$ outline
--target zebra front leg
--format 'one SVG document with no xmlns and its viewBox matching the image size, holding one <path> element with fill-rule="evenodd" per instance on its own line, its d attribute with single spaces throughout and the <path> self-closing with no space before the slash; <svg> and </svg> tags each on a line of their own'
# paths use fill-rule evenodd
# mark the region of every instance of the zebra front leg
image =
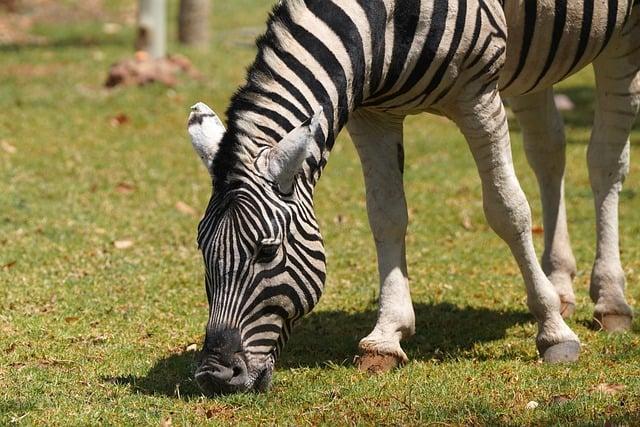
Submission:
<svg viewBox="0 0 640 427">
<path fill-rule="evenodd" d="M 595 318 L 606 331 L 623 331 L 631 329 L 632 311 L 624 297 L 625 277 L 620 258 L 618 228 L 618 213 L 619 193 L 629 169 L 630 142 L 629 135 L 640 105 L 640 9 L 629 20 L 628 25 L 635 25 L 635 29 L 624 28 L 622 34 L 594 65 L 596 77 L 597 93 L 595 121 L 587 155 L 590 181 L 595 201 L 597 241 L 596 256 L 591 276 L 590 295 L 595 304 Z"/>
<path fill-rule="evenodd" d="M 367 206 L 370 225 L 376 244 L 380 282 L 379 310 L 376 324 L 372 332 L 360 341 L 359 348 L 361 354 L 357 361 L 359 369 L 372 372 L 386 371 L 409 360 L 400 345 L 400 340 L 415 334 L 415 318 L 409 288 L 405 252 L 405 236 L 408 219 L 403 186 L 403 164 L 402 127 L 403 117 L 392 116 L 364 111 L 357 111 L 346 125 L 360 157 L 365 181 Z"/>
<path fill-rule="evenodd" d="M 565 323 L 560 313 L 560 298 L 537 261 L 532 240 L 530 208 L 517 179 L 513 168 L 507 120 L 505 110 L 496 88 L 495 91 L 472 96 L 461 101 L 449 114 L 459 126 L 467 140 L 477 165 L 482 183 L 483 202 L 485 214 L 490 226 L 509 246 L 519 266 L 526 286 L 528 306 L 538 322 L 537 348 L 546 362 L 576 361 L 581 347 L 578 338 Z"/>
<path fill-rule="evenodd" d="M 575 298 L 572 286 L 572 281 L 577 271 L 575 258 L 572 252 L 568 231 L 564 195 L 565 145 L 564 126 L 562 118 L 555 105 L 552 88 L 546 90 L 510 99 L 512 108 L 522 128 L 524 146 L 528 161 L 535 173 L 538 181 L 542 204 L 545 246 L 541 261 L 542 268 L 560 296 L 561 306 L 561 314 L 566 318 L 571 316 L 575 310 Z"/>
</svg>

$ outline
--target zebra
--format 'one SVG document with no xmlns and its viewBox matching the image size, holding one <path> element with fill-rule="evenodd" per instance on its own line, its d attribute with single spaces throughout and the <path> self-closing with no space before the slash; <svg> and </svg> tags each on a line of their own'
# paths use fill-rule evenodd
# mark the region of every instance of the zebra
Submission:
<svg viewBox="0 0 640 427">
<path fill-rule="evenodd" d="M 231 99 L 227 112 L 227 127 L 205 103 L 193 105 L 187 125 L 195 149 L 211 176 L 214 191 L 198 228 L 198 243 L 203 255 L 209 314 L 201 360 L 194 377 L 206 395 L 268 389 L 275 362 L 297 321 L 312 310 L 322 294 L 326 271 L 323 243 L 313 207 L 313 194 L 337 135 L 346 126 L 362 163 L 369 220 L 376 247 L 380 280 L 378 319 L 371 333 L 359 341 L 360 369 L 388 369 L 409 360 L 399 342 L 415 333 L 415 319 L 408 282 L 405 241 L 408 218 L 403 186 L 403 120 L 407 115 L 427 112 L 446 116 L 458 126 L 467 141 L 481 179 L 484 211 L 489 225 L 508 245 L 524 278 L 528 306 L 538 325 L 536 344 L 542 359 L 551 363 L 578 360 L 581 341 L 565 322 L 576 306 L 571 284 L 576 268 L 567 230 L 564 196 L 565 143 L 562 120 L 553 102 L 553 85 L 591 63 L 595 69 L 597 88 L 595 123 L 587 158 L 597 217 L 597 250 L 590 287 L 596 317 L 608 331 L 629 329 L 633 314 L 624 297 L 624 276 L 619 257 L 617 226 L 618 194 L 629 167 L 629 134 L 640 104 L 640 8 L 637 0 L 510 0 L 282 0 L 275 5 L 268 20 L 266 33 L 257 40 L 257 55 L 244 83 Z M 507 119 L 503 99 L 509 99 L 523 130 L 526 155 L 539 181 L 544 215 L 545 246 L 541 264 L 537 261 L 531 234 L 531 211 L 513 170 Z"/>
</svg>

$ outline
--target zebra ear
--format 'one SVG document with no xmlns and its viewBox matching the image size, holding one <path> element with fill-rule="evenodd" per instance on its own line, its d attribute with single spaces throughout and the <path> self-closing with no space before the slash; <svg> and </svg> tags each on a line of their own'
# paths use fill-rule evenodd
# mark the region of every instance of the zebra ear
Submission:
<svg viewBox="0 0 640 427">
<path fill-rule="evenodd" d="M 294 129 L 287 135 L 274 147 L 269 151 L 268 158 L 268 174 L 278 185 L 280 191 L 286 194 L 291 192 L 296 175 L 300 172 L 304 161 L 309 156 L 311 148 L 315 142 L 314 136 L 316 132 L 320 127 L 320 120 L 323 112 L 321 108 L 311 117 Z"/>
<path fill-rule="evenodd" d="M 202 102 L 199 102 L 192 106 L 188 121 L 188 132 L 190 135 L 193 147 L 203 162 L 210 174 L 213 159 L 218 150 L 220 142 L 226 130 L 224 126 L 212 109 Z"/>
</svg>

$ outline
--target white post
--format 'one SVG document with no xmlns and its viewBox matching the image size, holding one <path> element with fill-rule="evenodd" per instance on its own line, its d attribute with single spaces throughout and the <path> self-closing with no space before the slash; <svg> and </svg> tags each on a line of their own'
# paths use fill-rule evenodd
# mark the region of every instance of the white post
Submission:
<svg viewBox="0 0 640 427">
<path fill-rule="evenodd" d="M 147 51 L 154 58 L 163 58 L 166 54 L 166 0 L 139 0 L 138 29 L 136 44 L 136 49 Z"/>
</svg>

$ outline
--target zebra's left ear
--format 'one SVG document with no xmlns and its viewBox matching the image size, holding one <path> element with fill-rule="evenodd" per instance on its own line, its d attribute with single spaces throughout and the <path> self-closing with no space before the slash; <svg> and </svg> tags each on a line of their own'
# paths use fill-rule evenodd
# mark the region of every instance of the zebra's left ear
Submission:
<svg viewBox="0 0 640 427">
<path fill-rule="evenodd" d="M 202 102 L 199 102 L 192 106 L 188 121 L 188 131 L 190 135 L 193 147 L 203 162 L 210 174 L 212 174 L 211 166 L 214 158 L 219 148 L 220 143 L 226 130 L 224 126 L 212 109 Z"/>
<path fill-rule="evenodd" d="M 286 194 L 291 192 L 295 178 L 300 171 L 306 158 L 309 156 L 311 147 L 315 144 L 315 135 L 320 126 L 320 119 L 323 113 L 321 108 L 311 117 L 294 129 L 279 142 L 276 146 L 269 150 L 268 157 L 268 176 L 278 184 L 280 191 Z"/>
</svg>

